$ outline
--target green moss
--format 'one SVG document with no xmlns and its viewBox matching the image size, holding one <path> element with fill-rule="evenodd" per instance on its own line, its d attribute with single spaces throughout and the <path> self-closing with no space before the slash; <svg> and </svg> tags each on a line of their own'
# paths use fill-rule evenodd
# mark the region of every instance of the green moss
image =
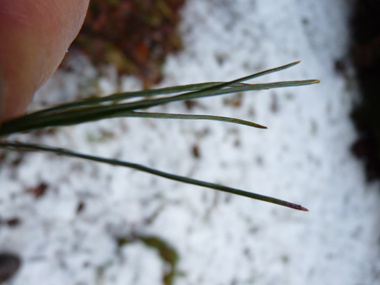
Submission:
<svg viewBox="0 0 380 285">
<path fill-rule="evenodd" d="M 175 248 L 165 241 L 159 237 L 155 236 L 146 236 L 142 235 L 140 236 L 139 235 L 132 237 L 117 237 L 116 241 L 119 248 L 125 246 L 127 246 L 136 242 L 141 242 L 146 245 L 146 246 L 155 250 L 159 253 L 160 259 L 170 266 L 170 270 L 164 273 L 162 281 L 166 285 L 170 285 L 174 284 L 174 280 L 176 276 L 181 276 L 177 269 L 177 265 L 179 260 L 179 256 Z"/>
</svg>

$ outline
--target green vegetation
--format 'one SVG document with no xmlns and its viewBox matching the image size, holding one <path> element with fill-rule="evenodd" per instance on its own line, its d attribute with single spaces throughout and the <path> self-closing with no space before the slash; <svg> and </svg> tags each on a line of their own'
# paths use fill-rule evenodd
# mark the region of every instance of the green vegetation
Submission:
<svg viewBox="0 0 380 285">
<path fill-rule="evenodd" d="M 171 246 L 166 242 L 160 238 L 155 236 L 148 236 L 138 235 L 140 236 L 128 237 L 119 237 L 116 239 L 119 248 L 135 242 L 139 241 L 145 244 L 146 246 L 156 250 L 159 254 L 160 258 L 169 265 L 170 270 L 169 270 L 163 274 L 163 281 L 162 279 L 164 285 L 170 285 L 174 284 L 174 278 L 180 274 L 177 271 L 177 266 L 179 258 L 177 251 Z"/>
<path fill-rule="evenodd" d="M 121 93 L 99 98 L 91 98 L 57 106 L 28 114 L 18 118 L 3 122 L 0 131 L 0 137 L 12 134 L 54 127 L 59 127 L 118 117 L 146 117 L 162 119 L 204 119 L 239 124 L 262 129 L 266 127 L 255 123 L 239 119 L 208 115 L 197 115 L 175 114 L 143 112 L 139 110 L 168 103 L 218 95 L 248 91 L 315 84 L 320 82 L 314 79 L 308 80 L 277 82 L 258 84 L 247 84 L 242 82 L 291 67 L 300 62 L 294 62 L 289 64 L 257 73 L 228 82 L 213 82 L 180 86 L 133 92 Z M 0 147 L 20 151 L 40 151 L 54 153 L 60 155 L 75 157 L 98 162 L 106 163 L 111 165 L 128 167 L 162 177 L 185 183 L 191 184 L 272 203 L 303 211 L 309 211 L 300 205 L 270 197 L 233 188 L 167 173 L 137 164 L 78 153 L 66 149 L 8 141 L 0 142 Z M 129 102 L 128 99 L 142 97 L 141 100 Z M 156 97 L 160 95 L 170 95 L 165 97 Z"/>
</svg>

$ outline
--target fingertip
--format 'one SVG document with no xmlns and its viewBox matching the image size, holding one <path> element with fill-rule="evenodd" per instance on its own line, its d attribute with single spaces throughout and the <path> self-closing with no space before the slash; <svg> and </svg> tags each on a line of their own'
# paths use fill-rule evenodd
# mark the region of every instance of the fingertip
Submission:
<svg viewBox="0 0 380 285">
<path fill-rule="evenodd" d="M 0 37 L 2 41 L 0 48 L 0 62 L 3 67 L 3 76 L 6 87 L 4 109 L 2 118 L 6 119 L 14 117 L 23 113 L 30 102 L 34 94 L 56 70 L 63 58 L 69 46 L 79 31 L 84 20 L 89 0 L 49 0 L 36 0 L 32 1 L 22 0 L 1 0 L 0 5 Z"/>
</svg>

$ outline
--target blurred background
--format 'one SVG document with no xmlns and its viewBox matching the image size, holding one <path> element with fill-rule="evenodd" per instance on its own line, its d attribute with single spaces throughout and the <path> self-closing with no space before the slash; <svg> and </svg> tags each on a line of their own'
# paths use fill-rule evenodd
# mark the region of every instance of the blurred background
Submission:
<svg viewBox="0 0 380 285">
<path fill-rule="evenodd" d="M 164 285 L 216 284 L 240 285 L 252 284 L 378 284 L 380 279 L 380 218 L 379 201 L 380 148 L 379 115 L 380 2 L 373 0 L 359 1 L 299 0 L 275 1 L 253 0 L 140 0 L 92 0 L 83 28 L 57 72 L 35 96 L 29 111 L 68 101 L 91 96 L 102 96 L 118 92 L 210 81 L 225 81 L 299 60 L 298 66 L 254 80 L 260 82 L 311 79 L 321 79 L 318 85 L 277 89 L 180 102 L 151 109 L 159 112 L 221 115 L 249 120 L 268 126 L 268 131 L 216 122 L 118 118 L 63 128 L 49 129 L 10 137 L 25 141 L 63 147 L 90 154 L 138 163 L 164 171 L 246 190 L 298 203 L 310 209 L 307 213 L 203 188 L 177 183 L 128 169 L 40 153 L 0 152 L 0 251 L 11 255 L 0 255 L 0 280 L 8 284 L 105 284 Z"/>
</svg>

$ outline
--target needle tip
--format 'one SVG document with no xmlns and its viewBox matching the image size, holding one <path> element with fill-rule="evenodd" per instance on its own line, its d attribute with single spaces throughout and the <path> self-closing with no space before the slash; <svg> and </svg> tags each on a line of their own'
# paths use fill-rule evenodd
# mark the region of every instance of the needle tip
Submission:
<svg viewBox="0 0 380 285">
<path fill-rule="evenodd" d="M 297 204 L 289 203 L 288 206 L 289 207 L 293 209 L 300 210 L 300 211 L 304 211 L 308 212 L 309 210 L 307 208 L 303 207 L 302 206 Z"/>
<path fill-rule="evenodd" d="M 263 129 L 268 129 L 266 126 L 260 125 L 257 124 L 257 127 Z"/>
</svg>

